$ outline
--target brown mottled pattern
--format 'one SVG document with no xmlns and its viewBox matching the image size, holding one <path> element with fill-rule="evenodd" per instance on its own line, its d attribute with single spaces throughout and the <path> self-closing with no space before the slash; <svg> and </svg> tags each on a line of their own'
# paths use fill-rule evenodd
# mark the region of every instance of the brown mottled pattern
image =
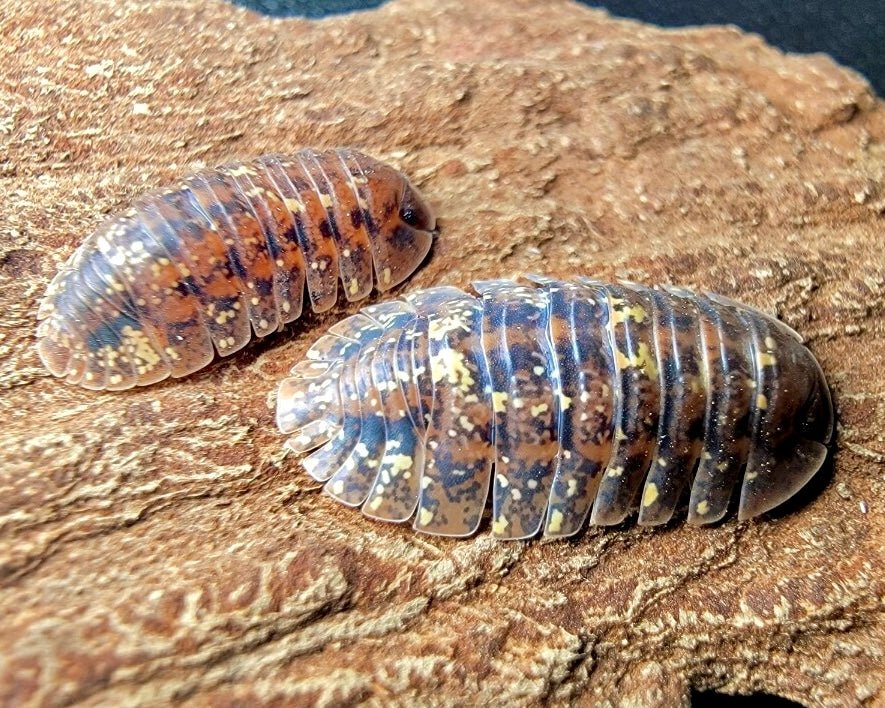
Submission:
<svg viewBox="0 0 885 708">
<path fill-rule="evenodd" d="M 216 352 L 224 357 L 240 349 L 254 336 L 262 338 L 300 316 L 305 282 L 313 311 L 324 312 L 337 301 L 339 279 L 349 301 L 367 297 L 374 282 L 384 291 L 411 275 L 430 249 L 435 220 L 430 209 L 401 172 L 348 148 L 321 152 L 306 149 L 292 156 L 268 155 L 249 162 L 232 163 L 186 177 L 178 187 L 140 197 L 126 213 L 110 218 L 83 243 L 51 284 L 39 310 L 38 352 L 50 372 L 87 388 L 119 390 L 191 373 L 209 364 Z"/>
<path fill-rule="evenodd" d="M 692 292 L 671 289 L 675 301 L 681 301 L 697 310 L 700 323 L 699 333 L 704 354 L 701 358 L 705 371 L 704 376 L 707 405 L 702 451 L 691 489 L 688 516 L 689 523 L 712 523 L 724 517 L 728 510 L 735 486 L 739 481 L 746 463 L 751 443 L 750 421 L 754 407 L 754 393 L 755 379 L 752 361 L 752 346 L 742 319 L 734 308 L 715 306 L 710 300 L 695 298 Z"/>
<path fill-rule="evenodd" d="M 551 347 L 544 335 L 548 330 L 548 297 L 546 291 L 504 280 L 474 283 L 474 287 L 483 302 L 482 343 L 490 379 L 495 436 L 495 472 L 492 490 L 492 513 L 495 532 L 515 538 L 531 537 L 537 533 L 545 517 L 558 452 L 557 435 L 561 397 L 555 395 L 554 384 L 559 378 Z"/>
<path fill-rule="evenodd" d="M 611 349 L 608 343 L 608 324 L 610 312 L 606 292 L 603 287 L 538 279 L 548 290 L 551 304 L 550 335 L 554 343 L 559 375 L 561 410 L 558 438 L 560 449 L 553 481 L 544 533 L 548 536 L 571 536 L 578 532 L 583 525 L 596 497 L 601 476 L 611 458 L 613 419 L 620 388 L 614 384 L 615 369 Z"/>
<path fill-rule="evenodd" d="M 693 470 L 699 459 L 704 438 L 709 384 L 705 384 L 707 372 L 706 359 L 702 352 L 696 313 L 690 299 L 666 298 L 660 291 L 652 290 L 647 292 L 651 298 L 656 333 L 655 338 L 660 369 L 659 376 L 663 392 L 658 435 L 658 447 L 643 486 L 638 523 L 653 525 L 668 522 L 685 491 L 686 475 L 671 474 L 671 468 Z"/>
<path fill-rule="evenodd" d="M 433 388 L 433 404 L 427 422 L 424 457 L 425 461 L 415 522 L 417 528 L 424 532 L 450 536 L 468 536 L 478 528 L 488 492 L 492 463 L 493 421 L 485 355 L 481 340 L 482 306 L 476 299 L 454 288 L 441 288 L 422 291 L 405 297 L 428 322 L 429 373 Z"/>
<path fill-rule="evenodd" d="M 832 430 L 832 411 L 825 382 L 816 361 L 783 324 L 737 303 L 676 288 L 657 290 L 630 283 L 607 283 L 581 278 L 570 284 L 532 275 L 525 284 L 503 279 L 473 283 L 475 297 L 454 288 L 431 288 L 387 304 L 392 316 L 379 322 L 366 311 L 332 327 L 307 354 L 323 371 L 299 368 L 281 385 L 277 415 L 296 436 L 293 449 L 307 450 L 325 442 L 314 440 L 310 426 L 331 419 L 324 406 L 338 400 L 341 418 L 324 437 L 333 439 L 305 460 L 305 466 L 335 498 L 378 519 L 401 522 L 414 514 L 416 530 L 439 535 L 464 536 L 477 530 L 489 491 L 492 463 L 492 532 L 501 539 L 528 538 L 543 528 L 546 536 L 563 537 L 579 532 L 590 510 L 590 524 L 615 525 L 638 508 L 640 524 L 667 524 L 689 496 L 688 522 L 699 525 L 720 520 L 739 487 L 742 519 L 766 512 L 795 494 L 822 465 Z"/>
<path fill-rule="evenodd" d="M 636 496 L 657 453 L 659 420 L 662 394 L 659 373 L 661 366 L 650 298 L 640 289 L 618 284 L 605 285 L 609 309 L 609 338 L 614 359 L 613 380 L 619 389 L 618 402 L 614 415 L 613 452 L 599 486 L 591 514 L 590 523 L 604 525 L 617 524 L 624 520 L 633 508 Z"/>
</svg>

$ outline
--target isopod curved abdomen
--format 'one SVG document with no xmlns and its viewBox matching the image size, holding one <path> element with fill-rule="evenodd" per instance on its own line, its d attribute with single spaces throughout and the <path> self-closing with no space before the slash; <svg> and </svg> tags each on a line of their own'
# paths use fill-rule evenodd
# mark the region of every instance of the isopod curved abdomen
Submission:
<svg viewBox="0 0 885 708">
<path fill-rule="evenodd" d="M 307 149 L 290 156 L 270 155 L 193 174 L 171 189 L 142 196 L 126 212 L 109 218 L 78 248 L 52 282 L 38 311 L 38 352 L 45 366 L 55 375 L 88 388 L 119 390 L 189 374 L 209 364 L 216 352 L 224 357 L 243 347 L 254 336 L 263 337 L 301 316 L 305 286 L 314 312 L 327 311 L 337 300 L 339 280 L 348 301 L 366 298 L 375 283 L 384 291 L 403 281 L 420 265 L 431 247 L 434 215 L 422 197 L 401 172 L 349 148 L 319 152 Z"/>
<path fill-rule="evenodd" d="M 736 493 L 741 520 L 769 511 L 797 493 L 824 463 L 834 424 L 829 390 L 818 363 L 790 328 L 761 312 L 713 294 L 582 279 L 567 283 L 533 275 L 524 282 L 497 280 L 473 283 L 473 294 L 451 287 L 432 288 L 365 309 L 331 328 L 282 383 L 278 393 L 277 420 L 290 448 L 299 453 L 314 450 L 302 465 L 336 499 L 380 520 L 405 521 L 412 518 L 418 532 L 464 537 L 477 531 L 491 489 L 493 534 L 500 539 L 574 535 L 585 524 L 618 525 L 637 509 L 639 524 L 664 525 L 687 500 L 689 524 L 708 524 L 724 518 Z"/>
</svg>

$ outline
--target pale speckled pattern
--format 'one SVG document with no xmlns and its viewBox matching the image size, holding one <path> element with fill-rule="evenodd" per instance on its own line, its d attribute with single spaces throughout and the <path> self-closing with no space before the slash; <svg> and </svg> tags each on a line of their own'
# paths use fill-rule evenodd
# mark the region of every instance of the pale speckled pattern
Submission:
<svg viewBox="0 0 885 708">
<path fill-rule="evenodd" d="M 363 311 L 330 328 L 282 383 L 277 396 L 277 422 L 282 432 L 294 434 L 285 444 L 297 453 L 319 448 L 303 464 L 330 496 L 377 519 L 400 522 L 413 516 L 416 530 L 441 536 L 470 536 L 479 528 L 491 483 L 493 536 L 504 539 L 572 536 L 582 529 L 589 513 L 591 525 L 617 525 L 638 507 L 641 525 L 669 523 L 680 502 L 688 502 L 688 523 L 707 524 L 722 520 L 738 490 L 741 520 L 772 510 L 797 493 L 823 465 L 834 426 L 830 394 L 820 366 L 791 329 L 764 314 L 724 298 L 671 287 L 660 289 L 580 278 L 571 283 L 531 275 L 525 282 L 498 280 L 474 282 L 473 295 L 452 287 L 430 288 Z"/>
</svg>

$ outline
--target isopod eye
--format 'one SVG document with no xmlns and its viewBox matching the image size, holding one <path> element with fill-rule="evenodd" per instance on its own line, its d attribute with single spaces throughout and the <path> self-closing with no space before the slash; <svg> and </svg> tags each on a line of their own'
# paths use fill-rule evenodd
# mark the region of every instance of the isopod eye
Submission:
<svg viewBox="0 0 885 708">
<path fill-rule="evenodd" d="M 406 184 L 400 204 L 399 214 L 402 222 L 411 227 L 419 230 L 428 231 L 432 231 L 435 227 L 435 218 L 431 209 L 420 193 L 413 187 L 409 184 Z"/>
<path fill-rule="evenodd" d="M 411 207 L 407 207 L 401 211 L 400 215 L 403 221 L 407 224 L 413 226 L 418 226 L 418 215 L 416 211 Z"/>
</svg>

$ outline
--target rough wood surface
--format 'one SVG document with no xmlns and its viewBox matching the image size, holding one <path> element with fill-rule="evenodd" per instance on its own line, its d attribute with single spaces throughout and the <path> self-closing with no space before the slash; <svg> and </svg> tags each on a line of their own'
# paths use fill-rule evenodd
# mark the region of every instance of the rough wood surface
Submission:
<svg viewBox="0 0 885 708">
<path fill-rule="evenodd" d="M 211 0 L 60 0 L 1 0 L 0 5 L 0 631 L 0 699 L 3 703 L 129 705 L 184 700 L 197 705 L 340 703 L 670 705 L 688 702 L 691 690 L 766 691 L 816 706 L 885 703 L 885 515 L 885 108 L 860 78 L 823 57 L 789 57 L 732 28 L 664 32 L 565 2 L 398 0 L 376 11 L 315 22 L 267 19 Z M 443 230 L 431 262 L 405 288 L 534 270 L 559 275 L 587 273 L 712 288 L 776 313 L 806 337 L 833 385 L 840 423 L 834 470 L 793 512 L 759 523 L 727 522 L 716 528 L 592 529 L 568 543 L 436 540 L 368 521 L 320 496 L 294 459 L 283 454 L 273 426 L 270 391 L 321 328 L 348 310 L 308 320 L 190 378 L 121 394 L 97 394 L 61 384 L 42 371 L 32 346 L 36 300 L 59 264 L 104 213 L 192 168 L 265 152 L 349 143 L 402 166 L 437 206 Z"/>
</svg>

